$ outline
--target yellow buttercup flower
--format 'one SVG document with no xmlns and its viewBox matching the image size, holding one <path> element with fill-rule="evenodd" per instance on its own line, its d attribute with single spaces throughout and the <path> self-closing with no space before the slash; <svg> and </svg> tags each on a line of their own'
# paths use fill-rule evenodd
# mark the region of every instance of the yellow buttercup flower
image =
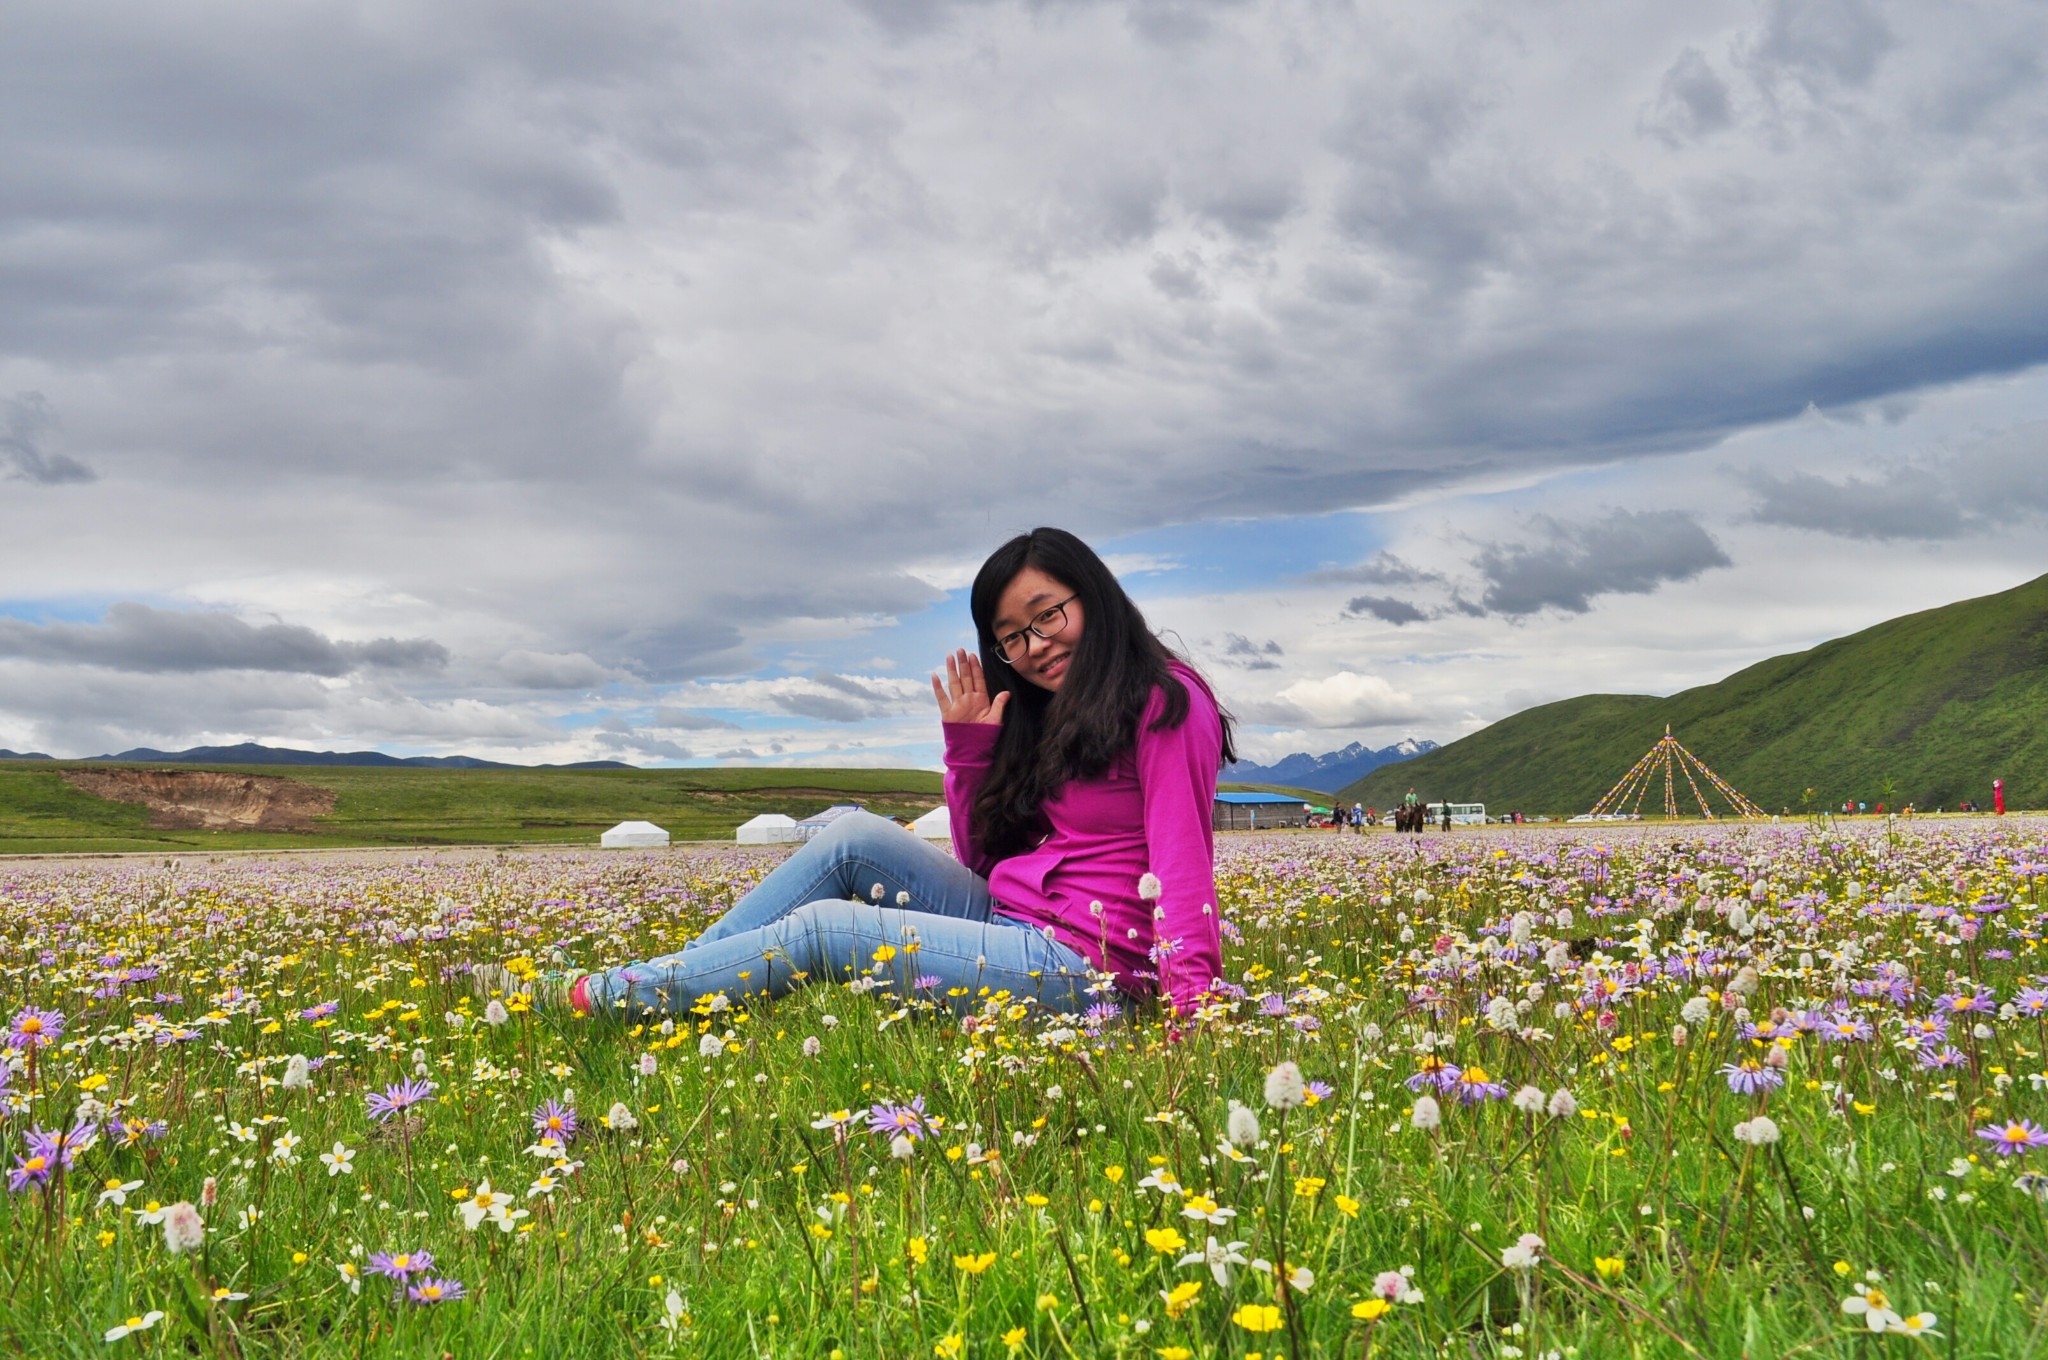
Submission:
<svg viewBox="0 0 2048 1360">
<path fill-rule="evenodd" d="M 1181 1251 L 1186 1245 L 1186 1239 L 1173 1227 L 1161 1227 L 1146 1230 L 1145 1236 L 1147 1243 L 1156 1251 L 1162 1254 L 1172 1254 Z"/>
<path fill-rule="evenodd" d="M 1275 1305 L 1246 1304 L 1231 1315 L 1232 1321 L 1241 1328 L 1254 1333 L 1263 1333 L 1278 1330 L 1282 1325 L 1280 1309 Z"/>
</svg>

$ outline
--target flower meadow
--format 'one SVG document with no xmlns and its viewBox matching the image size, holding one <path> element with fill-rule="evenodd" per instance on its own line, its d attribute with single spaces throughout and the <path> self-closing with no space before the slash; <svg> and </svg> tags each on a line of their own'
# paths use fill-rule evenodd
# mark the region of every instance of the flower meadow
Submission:
<svg viewBox="0 0 2048 1360">
<path fill-rule="evenodd" d="M 712 995 L 670 1018 L 563 1018 L 520 991 L 475 995 L 471 966 L 586 967 L 672 952 L 773 865 L 774 850 L 18 863 L 0 868 L 6 1196 L 0 1199 L 0 1352 L 15 1354 L 914 1357 L 1537 1356 L 2037 1355 L 2048 1347 L 2048 964 L 2041 947 L 2048 825 L 2015 819 L 1856 833 L 1818 826 L 1473 830 L 1421 839 L 1310 833 L 1221 838 L 1218 869 L 1228 986 L 1196 1017 L 1104 1005 L 1077 1018 L 1043 1012 L 1031 996 L 940 991 L 918 973 L 914 937 L 862 963 L 861 976 L 778 998 Z"/>
</svg>

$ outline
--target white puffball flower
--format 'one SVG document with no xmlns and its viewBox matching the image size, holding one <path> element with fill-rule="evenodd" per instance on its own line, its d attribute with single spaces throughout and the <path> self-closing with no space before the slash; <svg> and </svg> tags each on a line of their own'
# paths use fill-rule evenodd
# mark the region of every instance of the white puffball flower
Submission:
<svg viewBox="0 0 2048 1360">
<path fill-rule="evenodd" d="M 613 1103 L 606 1115 L 606 1123 L 613 1132 L 630 1132 L 638 1127 L 638 1121 L 623 1101 Z"/>
<path fill-rule="evenodd" d="M 655 1054 L 651 1052 L 643 1052 L 638 1059 L 638 1070 L 640 1075 L 644 1077 L 652 1077 L 658 1072 L 658 1060 Z"/>
<path fill-rule="evenodd" d="M 1779 1142 L 1780 1130 L 1774 1121 L 1765 1115 L 1757 1115 L 1753 1119 L 1738 1123 L 1733 1130 L 1737 1141 L 1760 1147 Z"/>
<path fill-rule="evenodd" d="M 1554 1118 L 1562 1119 L 1570 1117 L 1578 1111 L 1578 1103 L 1572 1092 L 1567 1088 L 1561 1087 L 1551 1095 L 1547 1106 L 1549 1114 Z"/>
<path fill-rule="evenodd" d="M 1711 1003 L 1705 996 L 1695 996 L 1687 1001 L 1681 1009 L 1681 1018 L 1686 1024 L 1697 1027 L 1706 1024 L 1711 1016 Z"/>
<path fill-rule="evenodd" d="M 1504 1268 L 1524 1272 L 1533 1271 L 1539 1264 L 1545 1243 L 1541 1237 L 1533 1233 L 1524 1233 L 1515 1245 L 1502 1249 L 1501 1261 Z"/>
<path fill-rule="evenodd" d="M 822 1052 L 822 1042 L 816 1034 L 805 1037 L 801 1045 L 802 1055 L 808 1058 L 815 1058 Z"/>
<path fill-rule="evenodd" d="M 717 1057 L 724 1051 L 724 1042 L 718 1035 L 707 1033 L 701 1037 L 699 1045 L 699 1056 L 705 1058 Z"/>
<path fill-rule="evenodd" d="M 1442 1118 L 1440 1106 L 1434 1098 L 1425 1094 L 1417 1097 L 1411 1115 L 1411 1126 L 1418 1130 L 1427 1131 L 1439 1128 Z"/>
<path fill-rule="evenodd" d="M 890 1147 L 891 1156 L 897 1160 L 906 1162 L 912 1159 L 915 1153 L 915 1144 L 910 1138 L 902 1134 L 898 1134 L 891 1140 Z"/>
<path fill-rule="evenodd" d="M 1141 899 L 1147 901 L 1156 901 L 1163 895 L 1163 886 L 1160 879 L 1149 871 L 1141 875 L 1138 886 L 1138 894 Z"/>
<path fill-rule="evenodd" d="M 503 1025 L 509 1021 L 510 1015 L 502 1001 L 494 998 L 487 1005 L 483 1016 L 485 1023 L 495 1027 Z"/>
<path fill-rule="evenodd" d="M 162 1224 L 166 1249 L 174 1255 L 198 1249 L 204 1242 L 206 1229 L 197 1209 L 189 1202 L 181 1201 L 165 1209 Z"/>
<path fill-rule="evenodd" d="M 1305 1084 L 1299 1067 L 1292 1061 L 1282 1061 L 1267 1075 L 1264 1088 L 1264 1098 L 1269 1107 L 1285 1110 L 1301 1107 L 1306 1101 Z"/>
<path fill-rule="evenodd" d="M 1227 1136 L 1232 1144 L 1239 1148 L 1256 1146 L 1262 1138 L 1262 1131 L 1255 1111 L 1233 1100 L 1230 1104 L 1227 1125 Z"/>
<path fill-rule="evenodd" d="M 1516 1091 L 1512 1098 L 1512 1102 L 1515 1108 L 1527 1114 L 1537 1114 L 1545 1108 L 1546 1094 L 1539 1088 L 1533 1085 L 1524 1085 Z"/>
<path fill-rule="evenodd" d="M 310 1061 L 304 1054 L 292 1054 L 287 1061 L 281 1084 L 286 1089 L 305 1089 L 311 1086 Z"/>
</svg>

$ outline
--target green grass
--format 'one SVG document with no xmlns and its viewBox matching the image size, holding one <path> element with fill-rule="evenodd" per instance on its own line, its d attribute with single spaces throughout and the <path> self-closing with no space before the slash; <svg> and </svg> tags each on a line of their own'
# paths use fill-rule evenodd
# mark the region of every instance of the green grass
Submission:
<svg viewBox="0 0 2048 1360">
<path fill-rule="evenodd" d="M 542 843 L 595 844 L 600 833 L 622 820 L 652 820 L 680 840 L 729 840 L 739 824 L 762 812 L 781 812 L 801 818 L 836 802 L 857 801 L 884 815 L 918 816 L 942 801 L 941 775 L 927 771 L 823 769 L 674 769 L 631 771 L 515 771 L 307 766 L 192 766 L 176 768 L 283 777 L 335 791 L 336 807 L 308 834 L 153 829 L 145 807 L 102 799 L 64 784 L 61 770 L 123 768 L 101 764 L 0 762 L 0 853 L 191 852 L 207 850 Z"/>
<path fill-rule="evenodd" d="M 1590 695 L 1526 710 L 1417 759 L 1378 770 L 1343 791 L 1342 798 L 1387 806 L 1412 785 L 1430 798 L 1486 802 L 1492 814 L 1513 810 L 1568 815 L 1586 811 L 1662 736 L 1667 723 L 1685 746 L 1766 811 L 1799 810 L 1808 788 L 1822 807 L 1854 798 L 1875 805 L 1888 778 L 1896 785 L 1890 803 L 1953 807 L 1965 797 L 1989 807 L 1993 777 L 2005 778 L 2009 808 L 2048 806 L 2048 575 L 2013 590 L 1903 617 L 1800 653 L 1771 658 L 1718 682 L 1669 696 Z M 1644 802 L 1645 815 L 1662 812 L 1661 779 Z M 1678 789 L 1682 811 L 1696 811 L 1682 782 Z"/>
</svg>

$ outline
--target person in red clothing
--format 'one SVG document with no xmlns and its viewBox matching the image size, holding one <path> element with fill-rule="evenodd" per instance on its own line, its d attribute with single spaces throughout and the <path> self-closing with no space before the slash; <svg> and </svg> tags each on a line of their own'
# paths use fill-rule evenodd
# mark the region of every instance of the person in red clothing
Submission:
<svg viewBox="0 0 2048 1360">
<path fill-rule="evenodd" d="M 969 598 L 979 649 L 955 651 L 932 681 L 945 738 L 946 788 L 956 859 L 883 818 L 851 812 L 799 849 L 678 953 L 595 972 L 559 970 L 524 979 L 491 962 L 474 966 L 471 985 L 482 995 L 526 991 L 543 1007 L 626 1016 L 685 1013 L 705 996 L 779 995 L 804 984 L 860 978 L 902 996 L 957 997 L 970 1007 L 984 991 L 1003 991 L 1065 1013 L 1121 1011 L 1123 1001 L 1162 995 L 1177 1014 L 1190 1015 L 1220 983 L 1220 922 L 1214 878 L 1212 812 L 1220 767 L 1234 758 L 1231 724 L 1201 676 L 1165 648 L 1102 560 L 1073 534 L 1044 527 L 1005 543 L 982 567 Z"/>
<path fill-rule="evenodd" d="M 1993 787 L 1994 801 L 1994 814 L 2002 816 L 2005 812 L 2005 797 L 2002 778 L 1994 779 Z"/>
</svg>

